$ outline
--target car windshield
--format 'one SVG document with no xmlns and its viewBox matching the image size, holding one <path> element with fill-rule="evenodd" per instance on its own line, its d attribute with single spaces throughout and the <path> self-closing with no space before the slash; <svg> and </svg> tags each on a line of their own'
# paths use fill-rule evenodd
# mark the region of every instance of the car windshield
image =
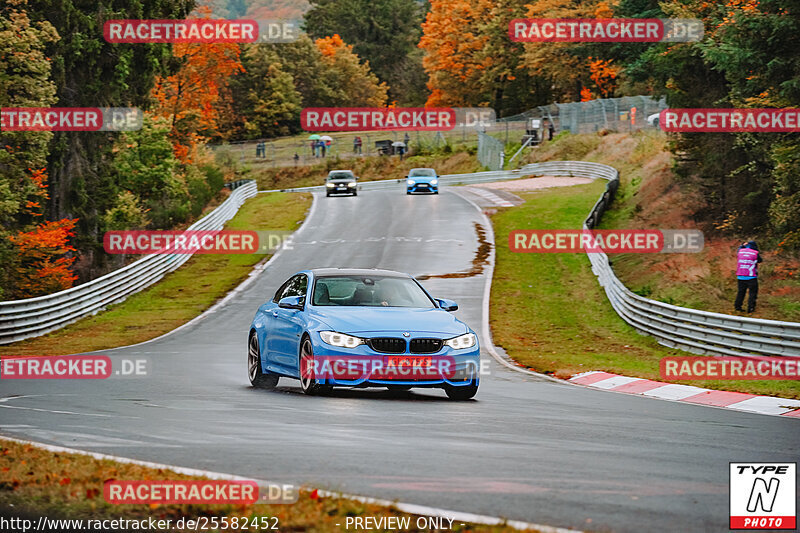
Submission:
<svg viewBox="0 0 800 533">
<path fill-rule="evenodd" d="M 314 285 L 313 306 L 366 306 L 389 307 L 429 308 L 435 308 L 434 304 L 421 287 L 411 278 L 376 276 L 332 276 L 317 278 Z"/>
<path fill-rule="evenodd" d="M 333 172 L 329 174 L 328 179 L 347 179 L 354 180 L 355 178 L 354 174 L 348 171 L 343 171 L 341 172 Z"/>
<path fill-rule="evenodd" d="M 409 177 L 432 177 L 436 176 L 435 170 L 431 169 L 414 169 L 409 172 Z"/>
</svg>

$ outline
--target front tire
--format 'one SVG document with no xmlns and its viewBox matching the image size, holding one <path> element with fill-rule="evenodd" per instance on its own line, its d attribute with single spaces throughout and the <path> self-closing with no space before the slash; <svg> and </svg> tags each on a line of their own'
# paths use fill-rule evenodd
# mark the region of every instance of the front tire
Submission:
<svg viewBox="0 0 800 533">
<path fill-rule="evenodd" d="M 474 383 L 466 386 L 446 386 L 445 391 L 449 399 L 459 401 L 464 401 L 473 398 L 476 394 L 478 389 L 478 385 Z"/>
<path fill-rule="evenodd" d="M 304 393 L 308 395 L 320 395 L 325 394 L 331 391 L 333 387 L 329 385 L 321 385 L 317 383 L 314 374 L 314 363 L 313 346 L 308 336 L 305 336 L 301 342 L 299 358 L 299 374 L 301 387 Z"/>
<path fill-rule="evenodd" d="M 278 376 L 271 374 L 265 374 L 262 369 L 261 359 L 261 355 L 257 336 L 255 332 L 251 332 L 248 344 L 248 375 L 251 385 L 256 388 L 273 389 L 277 386 L 279 380 Z"/>
</svg>

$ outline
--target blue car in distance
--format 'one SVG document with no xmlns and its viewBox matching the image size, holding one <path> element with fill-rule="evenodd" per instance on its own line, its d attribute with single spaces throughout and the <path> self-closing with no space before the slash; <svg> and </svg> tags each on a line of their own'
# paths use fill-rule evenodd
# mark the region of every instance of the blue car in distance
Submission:
<svg viewBox="0 0 800 533">
<path fill-rule="evenodd" d="M 439 178 L 435 170 L 431 168 L 415 168 L 410 170 L 406 178 L 406 193 L 409 194 L 420 192 L 439 194 Z"/>
<path fill-rule="evenodd" d="M 467 400 L 476 395 L 479 384 L 480 350 L 476 333 L 450 313 L 458 308 L 454 301 L 433 298 L 411 275 L 387 270 L 326 268 L 298 272 L 283 283 L 272 299 L 260 306 L 251 324 L 248 336 L 248 376 L 253 387 L 274 388 L 282 376 L 299 379 L 303 391 L 308 394 L 324 394 L 336 386 L 351 387 L 383 387 L 404 390 L 414 387 L 443 388 L 450 399 Z"/>
</svg>

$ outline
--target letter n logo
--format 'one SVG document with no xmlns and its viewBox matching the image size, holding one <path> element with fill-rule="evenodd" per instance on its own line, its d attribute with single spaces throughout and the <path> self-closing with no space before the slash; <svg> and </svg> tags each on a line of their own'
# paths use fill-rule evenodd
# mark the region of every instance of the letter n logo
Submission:
<svg viewBox="0 0 800 533">
<path fill-rule="evenodd" d="M 747 512 L 757 512 L 758 505 L 765 512 L 771 512 L 777 495 L 780 482 L 778 478 L 771 478 L 768 486 L 765 479 L 759 477 L 754 480 L 747 507 Z"/>
</svg>

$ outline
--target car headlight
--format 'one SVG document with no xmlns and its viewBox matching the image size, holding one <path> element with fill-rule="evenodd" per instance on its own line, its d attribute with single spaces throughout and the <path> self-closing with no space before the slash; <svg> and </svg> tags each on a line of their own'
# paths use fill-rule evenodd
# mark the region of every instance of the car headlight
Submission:
<svg viewBox="0 0 800 533">
<path fill-rule="evenodd" d="M 416 183 L 415 180 L 411 179 L 408 179 L 407 182 L 408 185 L 414 185 Z"/>
<path fill-rule="evenodd" d="M 432 179 L 430 182 L 431 185 L 436 185 L 438 184 L 438 180 L 436 179 Z"/>
<path fill-rule="evenodd" d="M 348 187 L 354 187 L 356 186 L 356 182 L 354 181 L 352 182 L 348 182 Z"/>
<path fill-rule="evenodd" d="M 444 341 L 444 344 L 452 348 L 457 349 L 462 349 L 469 348 L 475 346 L 477 342 L 477 338 L 475 334 L 471 333 L 467 333 Z"/>
<path fill-rule="evenodd" d="M 321 338 L 326 344 L 337 347 L 354 348 L 364 343 L 364 340 L 358 337 L 352 336 L 346 334 L 330 331 L 323 331 L 319 333 Z"/>
<path fill-rule="evenodd" d="M 326 187 L 331 188 L 335 187 L 335 184 L 333 183 L 326 183 Z"/>
</svg>

